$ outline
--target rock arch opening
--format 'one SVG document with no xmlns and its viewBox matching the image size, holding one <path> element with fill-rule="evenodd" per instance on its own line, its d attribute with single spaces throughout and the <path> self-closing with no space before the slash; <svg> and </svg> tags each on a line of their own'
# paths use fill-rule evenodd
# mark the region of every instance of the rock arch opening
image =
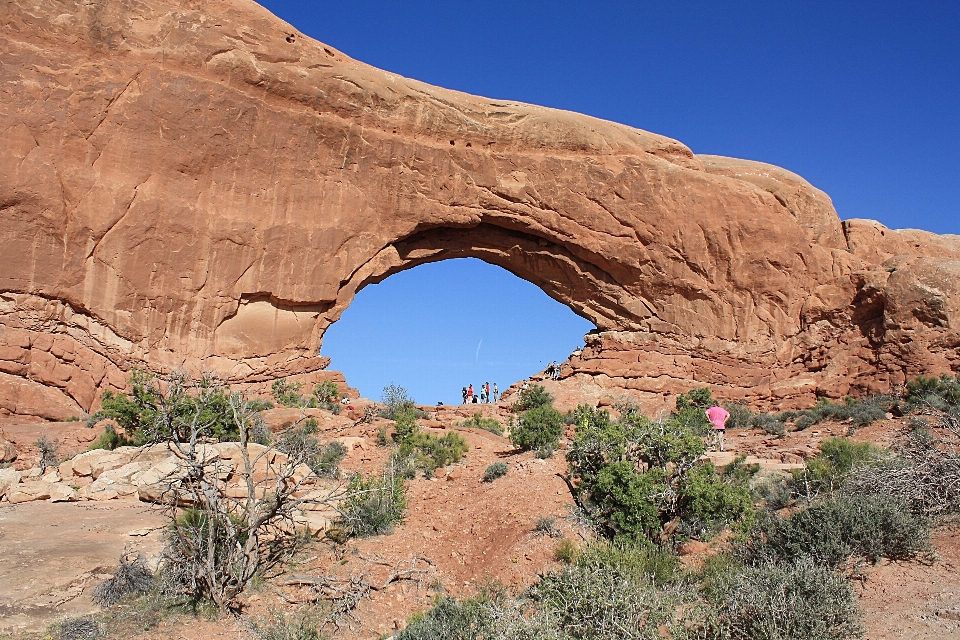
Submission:
<svg viewBox="0 0 960 640">
<path fill-rule="evenodd" d="M 475 258 L 453 258 L 424 264 L 390 276 L 377 285 L 364 287 L 339 319 L 325 332 L 321 353 L 331 359 L 331 367 L 343 372 L 348 382 L 367 397 L 379 398 L 382 388 L 391 383 L 402 385 L 422 404 L 459 404 L 461 386 L 496 382 L 501 389 L 544 368 L 550 360 L 563 361 L 595 326 L 543 292 L 535 285 L 495 265 Z"/>
</svg>

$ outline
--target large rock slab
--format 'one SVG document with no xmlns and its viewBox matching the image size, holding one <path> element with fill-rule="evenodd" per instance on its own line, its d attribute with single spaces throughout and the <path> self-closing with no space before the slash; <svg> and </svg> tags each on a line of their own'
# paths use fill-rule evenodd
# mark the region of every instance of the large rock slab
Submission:
<svg viewBox="0 0 960 640">
<path fill-rule="evenodd" d="M 5 216 L 0 235 L 0 411 L 60 418 L 96 409 L 101 391 L 123 388 L 128 368 L 211 370 L 232 382 L 260 382 L 293 375 L 308 383 L 336 377 L 317 354 L 324 332 L 363 287 L 421 263 L 471 256 L 505 267 L 594 323 L 600 332 L 564 374 L 651 398 L 719 380 L 721 394 L 792 403 L 900 382 L 922 362 L 944 371 L 960 369 L 947 325 L 907 336 L 883 305 L 881 263 L 904 252 L 941 260 L 956 242 L 921 233 L 872 249 L 861 224 L 842 227 L 827 196 L 794 173 L 760 163 L 696 154 L 677 140 L 583 115 L 441 89 L 370 67 L 307 37 L 249 0 L 200 5 L 177 2 L 30 0 L 3 5 L 0 32 L 0 196 Z"/>
</svg>

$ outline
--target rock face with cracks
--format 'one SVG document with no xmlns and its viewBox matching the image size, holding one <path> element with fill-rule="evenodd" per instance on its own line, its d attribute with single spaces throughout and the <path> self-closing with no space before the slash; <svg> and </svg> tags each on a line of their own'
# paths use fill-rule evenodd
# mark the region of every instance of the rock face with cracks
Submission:
<svg viewBox="0 0 960 640">
<path fill-rule="evenodd" d="M 336 378 L 317 354 L 324 332 L 363 287 L 421 263 L 475 256 L 527 279 L 598 327 L 564 371 L 567 382 L 654 401 L 694 385 L 711 384 L 719 395 L 798 404 L 869 385 L 890 386 L 914 374 L 958 370 L 960 238 L 915 231 L 892 231 L 870 221 L 840 221 L 828 196 L 795 174 L 766 164 L 696 154 L 676 140 L 583 115 L 441 89 L 370 67 L 305 36 L 254 3 L 28 0 L 0 5 L 0 279 L 0 411 L 60 418 L 96 408 L 101 390 L 122 388 L 129 368 L 212 370 L 231 381 L 265 381 L 281 376 Z"/>
</svg>

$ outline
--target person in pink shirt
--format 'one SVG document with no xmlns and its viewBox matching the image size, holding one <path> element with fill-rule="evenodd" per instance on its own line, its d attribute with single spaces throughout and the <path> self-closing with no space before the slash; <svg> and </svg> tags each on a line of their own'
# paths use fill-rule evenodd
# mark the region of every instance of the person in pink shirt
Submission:
<svg viewBox="0 0 960 640">
<path fill-rule="evenodd" d="M 723 435 L 725 431 L 725 424 L 730 415 L 724 408 L 715 403 L 715 404 L 706 410 L 707 419 L 712 423 L 715 434 L 718 450 L 723 452 Z"/>
</svg>

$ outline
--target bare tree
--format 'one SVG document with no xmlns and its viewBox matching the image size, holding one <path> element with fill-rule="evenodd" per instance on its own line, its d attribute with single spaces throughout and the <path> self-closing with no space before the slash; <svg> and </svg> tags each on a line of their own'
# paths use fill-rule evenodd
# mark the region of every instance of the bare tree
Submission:
<svg viewBox="0 0 960 640">
<path fill-rule="evenodd" d="M 234 608 L 237 598 L 255 576 L 269 570 L 294 550 L 305 527 L 303 510 L 333 510 L 346 493 L 346 483 L 320 477 L 307 465 L 302 452 L 283 453 L 274 447 L 251 442 L 250 433 L 259 423 L 258 404 L 234 392 L 210 374 L 197 381 L 180 372 L 160 382 L 152 378 L 149 436 L 154 443 L 165 443 L 179 463 L 160 480 L 161 492 L 159 501 L 170 520 L 167 543 L 161 558 L 161 574 L 171 590 L 197 599 L 208 598 L 222 610 Z M 213 443 L 210 434 L 227 430 L 239 440 L 235 444 Z"/>
</svg>

